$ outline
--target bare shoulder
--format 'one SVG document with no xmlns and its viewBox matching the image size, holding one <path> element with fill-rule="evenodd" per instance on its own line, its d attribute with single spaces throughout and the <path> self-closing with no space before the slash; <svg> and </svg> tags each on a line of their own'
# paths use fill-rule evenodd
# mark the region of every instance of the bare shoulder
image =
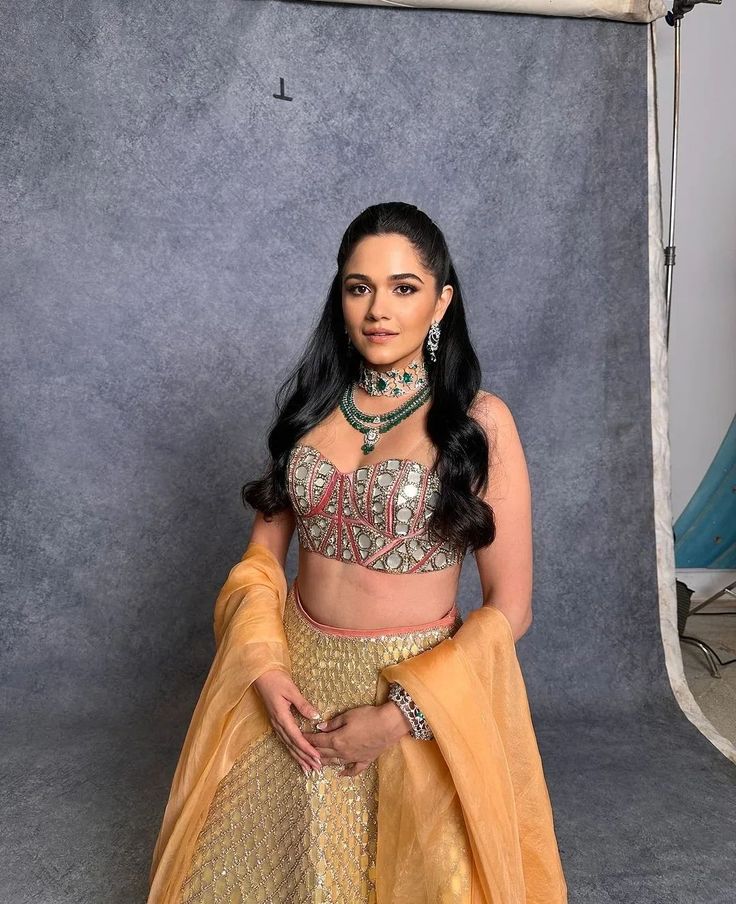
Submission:
<svg viewBox="0 0 736 904">
<path fill-rule="evenodd" d="M 507 433 L 510 427 L 515 433 L 515 423 L 513 415 L 507 403 L 497 394 L 480 388 L 471 406 L 469 413 L 483 428 L 490 440 L 497 440 L 500 433 Z"/>
<path fill-rule="evenodd" d="M 514 480 L 521 486 L 528 481 L 525 454 L 514 417 L 508 404 L 499 395 L 480 389 L 471 409 L 471 415 L 480 424 L 486 435 L 489 449 L 490 493 L 495 499 L 508 493 L 510 482 Z"/>
</svg>

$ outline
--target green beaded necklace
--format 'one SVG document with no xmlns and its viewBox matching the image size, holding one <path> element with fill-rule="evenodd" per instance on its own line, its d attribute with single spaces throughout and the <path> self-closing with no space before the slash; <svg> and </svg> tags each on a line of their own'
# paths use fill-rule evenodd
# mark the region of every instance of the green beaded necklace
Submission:
<svg viewBox="0 0 736 904">
<path fill-rule="evenodd" d="M 346 387 L 340 402 L 340 408 L 348 423 L 356 429 L 364 434 L 364 442 L 361 447 L 362 451 L 366 453 L 373 451 L 382 433 L 386 432 L 410 415 L 429 399 L 431 392 L 431 387 L 427 384 L 404 403 L 391 411 L 382 414 L 372 415 L 360 410 L 355 403 L 354 398 L 355 383 Z"/>
</svg>

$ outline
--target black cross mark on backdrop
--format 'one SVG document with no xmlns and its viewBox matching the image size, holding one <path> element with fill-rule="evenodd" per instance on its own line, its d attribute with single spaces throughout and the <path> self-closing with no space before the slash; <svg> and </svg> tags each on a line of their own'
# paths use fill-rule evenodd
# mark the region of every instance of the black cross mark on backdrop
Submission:
<svg viewBox="0 0 736 904">
<path fill-rule="evenodd" d="M 291 101 L 294 97 L 284 95 L 284 79 L 282 76 L 280 79 L 280 93 L 271 95 L 276 99 Z"/>
</svg>

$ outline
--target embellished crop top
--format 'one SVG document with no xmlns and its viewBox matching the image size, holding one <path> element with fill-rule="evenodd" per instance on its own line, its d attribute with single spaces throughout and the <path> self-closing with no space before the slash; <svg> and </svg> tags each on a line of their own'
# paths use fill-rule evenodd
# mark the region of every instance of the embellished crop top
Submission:
<svg viewBox="0 0 736 904">
<path fill-rule="evenodd" d="M 439 497 L 440 481 L 435 472 L 421 463 L 408 459 L 389 459 L 361 466 L 349 472 L 343 472 L 313 446 L 297 443 L 288 455 L 287 488 L 294 511 L 300 545 L 323 556 L 389 573 L 408 573 L 438 571 L 462 561 L 465 551 L 444 540 L 433 532 L 426 523 Z"/>
</svg>

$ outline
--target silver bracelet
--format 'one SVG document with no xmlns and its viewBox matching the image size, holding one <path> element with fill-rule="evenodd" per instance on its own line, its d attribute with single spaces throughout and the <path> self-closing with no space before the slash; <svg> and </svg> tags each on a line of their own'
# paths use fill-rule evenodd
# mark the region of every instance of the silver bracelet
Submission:
<svg viewBox="0 0 736 904">
<path fill-rule="evenodd" d="M 410 722 L 410 737 L 421 740 L 432 740 L 434 736 L 431 729 L 427 723 L 423 714 L 416 705 L 413 699 L 403 686 L 397 682 L 389 682 L 388 699 L 394 702 Z"/>
</svg>

